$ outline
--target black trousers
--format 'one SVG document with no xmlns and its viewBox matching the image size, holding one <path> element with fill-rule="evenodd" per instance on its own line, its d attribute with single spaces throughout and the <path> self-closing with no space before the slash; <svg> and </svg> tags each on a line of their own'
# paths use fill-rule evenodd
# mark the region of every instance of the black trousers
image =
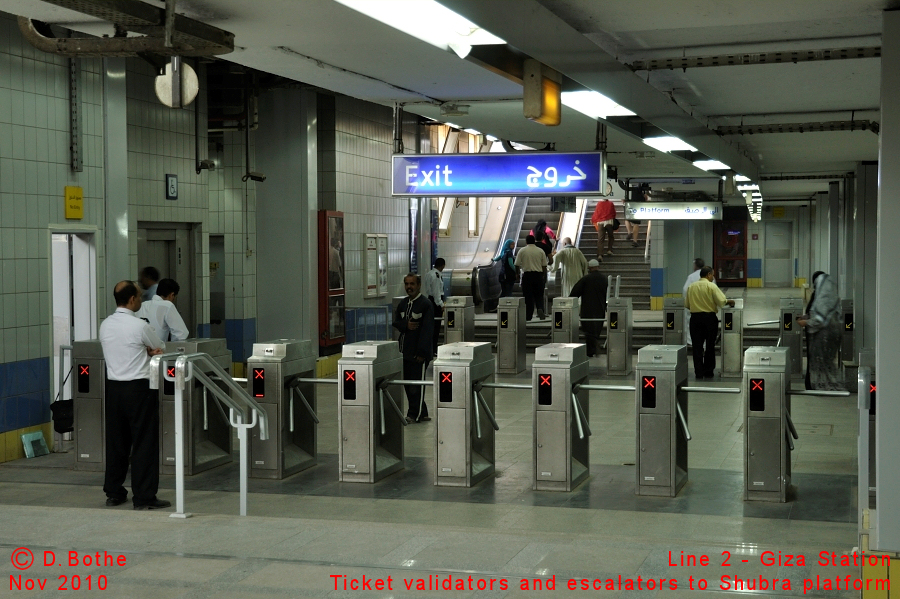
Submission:
<svg viewBox="0 0 900 599">
<path fill-rule="evenodd" d="M 691 313 L 689 326 L 693 347 L 693 359 L 696 378 L 713 377 L 715 368 L 715 344 L 718 332 L 719 321 L 716 313 Z"/>
<path fill-rule="evenodd" d="M 526 304 L 526 320 L 530 321 L 534 314 L 535 308 L 537 308 L 539 315 L 544 313 L 544 302 L 543 298 L 545 283 L 544 273 L 536 271 L 523 272 L 521 286 Z"/>
<path fill-rule="evenodd" d="M 149 389 L 149 380 L 141 379 L 129 381 L 106 380 L 105 418 L 106 436 L 106 470 L 103 490 L 109 498 L 126 499 L 127 493 L 124 484 L 131 459 L 131 483 L 134 505 L 140 505 L 155 502 L 159 483 L 159 412 L 158 391 Z"/>
<path fill-rule="evenodd" d="M 417 385 L 405 385 L 408 406 L 407 417 L 414 420 L 418 420 L 429 415 L 426 403 L 422 398 L 422 387 Z M 427 360 L 421 363 L 404 358 L 403 363 L 403 378 L 407 380 L 424 380 L 425 374 L 429 361 Z"/>
<path fill-rule="evenodd" d="M 603 323 L 599 322 L 581 322 L 581 327 L 584 332 L 586 340 L 586 350 L 588 357 L 592 357 L 596 355 L 600 355 L 602 350 L 602 345 L 600 342 L 600 336 L 603 330 Z"/>
</svg>

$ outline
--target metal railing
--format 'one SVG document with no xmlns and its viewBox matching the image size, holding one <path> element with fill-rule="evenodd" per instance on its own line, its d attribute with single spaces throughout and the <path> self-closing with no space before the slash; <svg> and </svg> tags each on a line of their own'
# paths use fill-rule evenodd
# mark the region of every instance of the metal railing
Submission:
<svg viewBox="0 0 900 599">
<path fill-rule="evenodd" d="M 185 445 L 183 400 L 186 382 L 194 378 L 217 400 L 229 407 L 229 423 L 238 430 L 240 473 L 240 516 L 247 516 L 248 461 L 248 434 L 250 429 L 259 424 L 261 441 L 268 439 L 268 422 L 266 413 L 262 406 L 231 378 L 225 370 L 206 353 L 183 354 L 179 352 L 171 352 L 151 357 L 150 389 L 160 389 L 160 374 L 166 380 L 174 382 L 175 449 L 176 511 L 170 517 L 185 518 L 192 516 L 184 510 Z M 174 376 L 168 375 L 168 363 L 175 359 Z M 221 390 L 216 381 L 224 383 L 231 393 Z M 195 363 L 201 364 L 210 374 L 193 367 Z"/>
</svg>

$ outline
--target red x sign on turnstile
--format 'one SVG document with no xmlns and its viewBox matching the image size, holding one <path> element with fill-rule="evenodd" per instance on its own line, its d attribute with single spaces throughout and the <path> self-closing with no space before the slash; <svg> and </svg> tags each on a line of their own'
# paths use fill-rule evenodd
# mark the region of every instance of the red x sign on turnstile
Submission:
<svg viewBox="0 0 900 599">
<path fill-rule="evenodd" d="M 540 379 L 540 384 L 541 386 L 550 385 L 551 383 L 551 375 L 539 375 Z"/>
<path fill-rule="evenodd" d="M 763 380 L 751 379 L 752 389 L 750 390 L 757 390 L 761 391 L 763 390 L 762 381 Z"/>
<path fill-rule="evenodd" d="M 345 380 L 348 381 L 355 381 L 355 371 L 353 370 L 345 370 Z"/>
<path fill-rule="evenodd" d="M 876 391 L 876 385 L 870 383 L 870 393 L 875 393 Z"/>
<path fill-rule="evenodd" d="M 172 377 L 176 376 L 175 375 L 175 369 L 174 367 L 171 367 L 167 368 L 167 376 Z"/>
<path fill-rule="evenodd" d="M 644 388 L 655 388 L 655 377 L 643 377 L 644 381 Z"/>
<path fill-rule="evenodd" d="M 262 369 L 254 369 L 254 378 L 259 379 L 264 379 L 264 370 Z"/>
<path fill-rule="evenodd" d="M 86 365 L 81 365 L 80 368 L 80 373 L 83 375 L 89 375 L 89 367 Z"/>
<path fill-rule="evenodd" d="M 442 372 L 440 373 L 442 378 L 441 382 L 444 383 L 452 383 L 452 373 L 448 372 Z"/>
</svg>

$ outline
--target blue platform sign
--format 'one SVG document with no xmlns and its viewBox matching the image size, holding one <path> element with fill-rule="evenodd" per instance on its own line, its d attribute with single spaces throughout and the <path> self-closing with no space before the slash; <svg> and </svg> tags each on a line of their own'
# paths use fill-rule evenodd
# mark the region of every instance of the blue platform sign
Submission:
<svg viewBox="0 0 900 599">
<path fill-rule="evenodd" d="M 603 192 L 605 174 L 602 170 L 602 152 L 566 153 L 521 152 L 517 153 L 470 154 L 396 155 L 392 157 L 392 196 L 444 196 L 597 195 Z"/>
</svg>

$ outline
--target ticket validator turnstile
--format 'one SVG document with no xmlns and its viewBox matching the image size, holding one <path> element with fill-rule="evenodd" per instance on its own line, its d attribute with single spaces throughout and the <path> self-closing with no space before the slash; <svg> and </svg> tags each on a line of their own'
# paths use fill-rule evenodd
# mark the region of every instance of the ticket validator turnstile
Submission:
<svg viewBox="0 0 900 599">
<path fill-rule="evenodd" d="M 247 392 L 265 409 L 269 423 L 267 439 L 261 440 L 258 426 L 251 429 L 250 452 L 250 476 L 256 478 L 281 479 L 315 465 L 317 461 L 317 400 L 314 383 L 300 382 L 300 378 L 315 378 L 318 351 L 310 340 L 279 339 L 268 342 L 253 344 L 253 351 L 248 360 Z"/>
<path fill-rule="evenodd" d="M 875 353 L 872 349 L 864 348 L 859 352 L 858 361 L 860 369 L 869 369 L 868 395 L 860 396 L 860 389 L 856 390 L 858 396 L 857 400 L 860 408 L 867 407 L 868 417 L 867 422 L 860 416 L 860 427 L 868 426 L 867 444 L 858 448 L 859 453 L 868 450 L 868 493 L 870 497 L 875 496 L 876 482 L 876 398 L 877 388 L 876 384 Z"/>
<path fill-rule="evenodd" d="M 400 406 L 387 389 L 387 381 L 399 379 L 402 372 L 402 359 L 397 341 L 366 341 L 344 345 L 338 364 L 338 375 L 340 379 L 338 387 L 339 473 L 341 482 L 354 482 L 373 483 L 390 474 L 404 468 L 404 428 L 406 421 Z"/>
<path fill-rule="evenodd" d="M 585 344 L 564 344 L 552 343 L 537 348 L 532 368 L 533 429 L 534 433 L 533 463 L 534 467 L 533 489 L 545 491 L 570 491 L 589 476 L 589 407 L 587 390 L 579 389 L 580 385 L 588 383 L 589 364 Z"/>
<path fill-rule="evenodd" d="M 526 309 L 524 297 L 505 297 L 499 299 L 497 329 L 497 374 L 517 374 L 526 370 Z"/>
<path fill-rule="evenodd" d="M 841 302 L 843 327 L 840 350 L 840 360 L 845 361 L 852 361 L 857 355 L 854 350 L 854 305 L 852 299 L 842 299 Z"/>
<path fill-rule="evenodd" d="M 185 475 L 192 475 L 232 461 L 232 430 L 228 418 L 219 403 L 197 378 L 193 377 L 192 382 L 186 385 L 183 396 L 184 406 L 184 439 Z M 175 383 L 160 377 L 164 382 L 159 389 L 160 411 L 160 472 L 164 474 L 174 474 L 176 457 L 175 436 Z M 213 339 L 194 339 L 166 342 L 166 352 L 205 353 L 229 374 L 232 363 L 232 353 L 227 347 L 225 338 Z M 174 377 L 175 365 L 173 360 L 168 364 L 169 376 Z M 224 393 L 230 393 L 224 383 L 218 382 Z M 192 367 L 200 369 L 201 363 L 195 362 Z"/>
<path fill-rule="evenodd" d="M 743 385 L 745 390 L 744 414 L 745 466 L 744 500 L 751 501 L 785 502 L 791 479 L 791 458 L 790 453 L 793 449 L 792 437 L 798 438 L 790 416 L 791 353 L 787 347 L 752 347 L 747 350 L 744 361 Z"/>
<path fill-rule="evenodd" d="M 495 445 L 494 388 L 481 388 L 482 383 L 493 382 L 495 369 L 491 342 L 459 342 L 439 347 L 438 356 L 434 363 L 435 433 L 434 457 L 435 461 L 434 484 L 440 486 L 455 486 L 470 487 L 495 472 Z"/>
<path fill-rule="evenodd" d="M 475 315 L 473 298 L 469 296 L 453 296 L 446 299 L 444 303 L 444 344 L 474 341 L 474 331 Z"/>
<path fill-rule="evenodd" d="M 579 343 L 579 333 L 580 319 L 579 315 L 580 305 L 579 298 L 575 297 L 557 297 L 553 299 L 551 314 L 553 320 L 552 325 L 552 343 Z"/>
<path fill-rule="evenodd" d="M 636 413 L 636 495 L 675 497 L 688 480 L 688 443 L 690 436 L 688 429 L 688 395 L 683 389 L 687 382 L 688 368 L 686 345 L 652 345 L 639 349 L 636 370 L 636 393 L 635 397 Z"/>
<path fill-rule="evenodd" d="M 796 317 L 804 314 L 804 303 L 802 299 L 796 298 L 781 298 L 780 303 L 781 318 L 780 323 L 780 346 L 789 348 L 790 352 L 789 374 L 798 374 L 802 373 L 803 329 L 796 323 Z"/>
<path fill-rule="evenodd" d="M 721 318 L 721 341 L 722 363 L 721 376 L 726 377 L 739 377 L 743 376 L 742 363 L 744 351 L 743 346 L 743 299 L 739 298 L 733 300 L 736 306 L 731 307 L 726 304 L 722 309 Z"/>
<path fill-rule="evenodd" d="M 89 471 L 105 471 L 105 393 L 106 367 L 100 340 L 73 341 L 72 362 L 74 371 L 73 400 L 74 417 L 75 469 Z"/>
<path fill-rule="evenodd" d="M 684 345 L 685 333 L 684 297 L 665 297 L 664 302 L 663 335 L 662 340 L 663 345 Z"/>
<path fill-rule="evenodd" d="M 607 307 L 608 315 L 607 323 L 608 335 L 607 341 L 608 371 L 609 375 L 628 375 L 632 369 L 632 301 L 630 297 L 609 298 Z"/>
</svg>

